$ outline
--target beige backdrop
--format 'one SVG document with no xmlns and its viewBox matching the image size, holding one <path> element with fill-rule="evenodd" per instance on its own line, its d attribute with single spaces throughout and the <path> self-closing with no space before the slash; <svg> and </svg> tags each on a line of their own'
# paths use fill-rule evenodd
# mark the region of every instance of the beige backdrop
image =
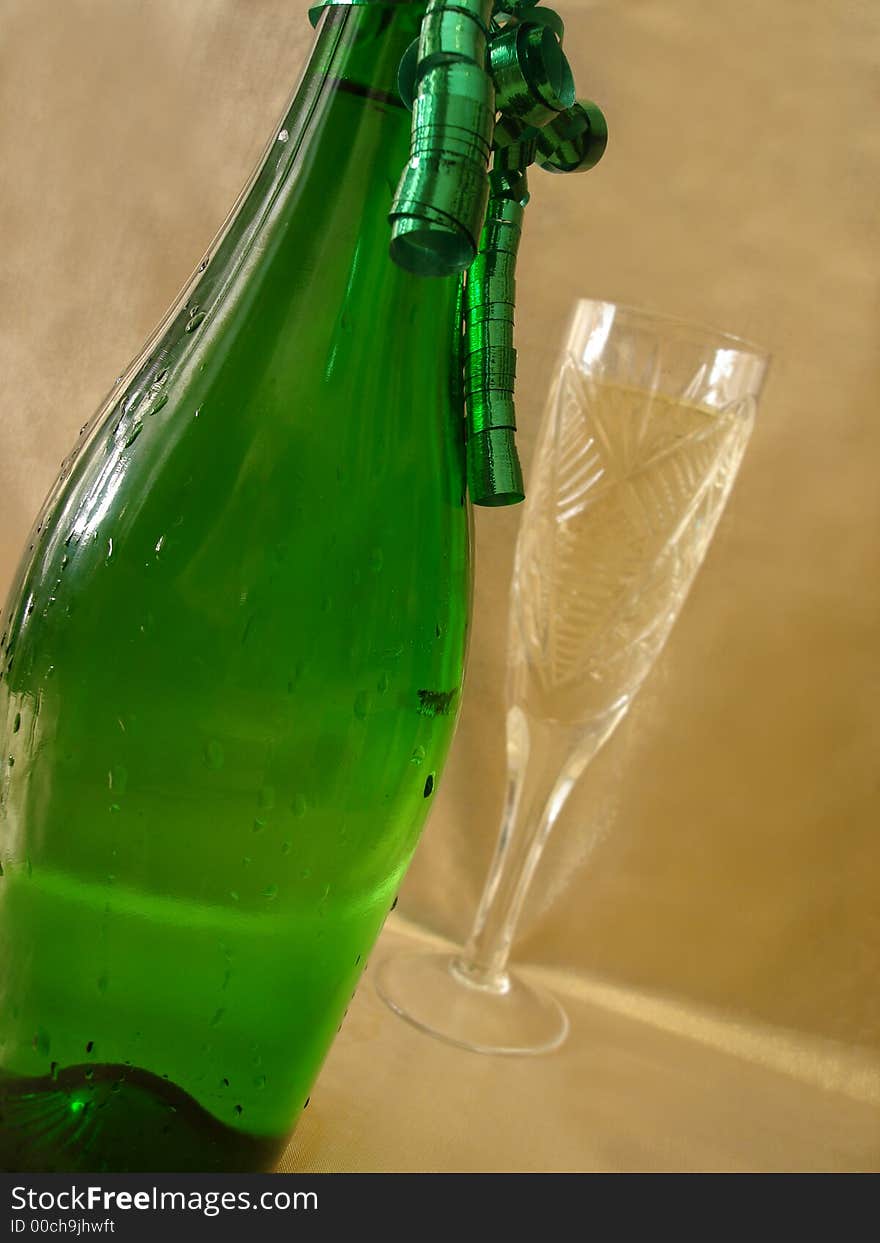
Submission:
<svg viewBox="0 0 880 1243">
<path fill-rule="evenodd" d="M 776 358 L 753 442 L 728 513 L 672 639 L 634 712 L 571 800 L 543 867 L 516 952 L 525 959 L 582 970 L 619 986 L 857 1046 L 880 1047 L 878 691 L 880 460 L 876 305 L 880 136 L 875 114 L 880 15 L 870 0 L 604 0 L 593 5 L 566 0 L 567 46 L 580 87 L 607 109 L 612 139 L 603 165 L 584 178 L 534 177 L 519 283 L 522 441 L 528 457 L 556 346 L 574 298 L 596 295 L 703 319 L 765 342 Z M 310 38 L 301 0 L 0 0 L 0 591 L 5 590 L 33 514 L 76 433 L 204 252 L 279 115 Z M 517 513 L 478 514 L 478 581 L 471 667 L 461 726 L 433 818 L 401 899 L 403 914 L 451 937 L 464 936 L 492 846 L 503 783 L 504 613 Z"/>
</svg>

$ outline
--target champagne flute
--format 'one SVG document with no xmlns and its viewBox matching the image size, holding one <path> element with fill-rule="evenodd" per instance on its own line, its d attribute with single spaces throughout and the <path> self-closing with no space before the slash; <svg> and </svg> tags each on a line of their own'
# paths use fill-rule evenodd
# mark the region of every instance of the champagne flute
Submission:
<svg viewBox="0 0 880 1243">
<path fill-rule="evenodd" d="M 567 1016 L 556 998 L 508 969 L 518 917 L 550 833 L 573 786 L 621 720 L 665 643 L 711 540 L 743 458 L 769 359 L 757 346 L 702 326 L 613 303 L 584 300 L 577 303 L 544 414 L 518 539 L 511 595 L 507 692 L 507 791 L 498 842 L 470 937 L 462 951 L 448 954 L 407 953 L 386 958 L 377 975 L 378 992 L 399 1015 L 431 1034 L 477 1052 L 540 1053 L 559 1047 L 568 1032 Z"/>
</svg>

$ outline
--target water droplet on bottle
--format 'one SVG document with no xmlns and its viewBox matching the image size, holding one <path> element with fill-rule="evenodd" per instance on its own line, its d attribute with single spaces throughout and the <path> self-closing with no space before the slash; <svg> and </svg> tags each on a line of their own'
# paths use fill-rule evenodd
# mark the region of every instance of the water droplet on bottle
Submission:
<svg viewBox="0 0 880 1243">
<path fill-rule="evenodd" d="M 221 1007 L 216 1010 L 208 1025 L 213 1028 L 219 1025 L 225 1014 L 225 1008 Z"/>
<path fill-rule="evenodd" d="M 258 817 L 253 820 L 253 831 L 256 835 L 260 833 L 265 829 L 266 821 L 263 819 Z"/>
<path fill-rule="evenodd" d="M 190 317 L 185 327 L 186 333 L 191 333 L 198 329 L 204 321 L 206 317 L 206 313 L 193 309 L 190 313 Z"/>
<path fill-rule="evenodd" d="M 16 735 L 19 731 L 21 726 L 21 716 L 20 712 L 16 712 L 13 722 L 12 733 Z"/>
<path fill-rule="evenodd" d="M 108 539 L 106 561 L 109 562 L 113 555 L 114 547 L 113 538 Z"/>
<path fill-rule="evenodd" d="M 241 1104 L 236 1104 L 233 1111 L 236 1117 L 241 1117 L 243 1113 L 243 1108 Z"/>
<path fill-rule="evenodd" d="M 229 895 L 232 901 L 237 902 L 240 900 L 240 896 L 238 892 L 234 890 L 231 890 Z"/>
<path fill-rule="evenodd" d="M 426 756 L 426 752 L 424 746 L 417 746 L 414 750 L 411 757 L 411 762 L 417 766 L 421 766 Z"/>
<path fill-rule="evenodd" d="M 7 762 L 9 769 L 13 768 L 15 764 L 15 758 L 10 754 L 7 758 Z"/>
<path fill-rule="evenodd" d="M 254 1077 L 254 1086 L 259 1090 L 265 1089 L 267 1079 L 265 1074 L 261 1074 Z"/>
<path fill-rule="evenodd" d="M 205 271 L 208 266 L 209 262 L 209 257 L 205 257 L 200 263 L 197 270 L 201 272 Z"/>
<path fill-rule="evenodd" d="M 121 765 L 116 765 L 108 772 L 108 788 L 115 791 L 119 794 L 125 793 L 127 787 L 128 773 L 127 769 Z"/>
<path fill-rule="evenodd" d="M 282 842 L 281 850 L 284 855 L 289 854 L 291 849 L 291 845 L 290 841 L 286 840 Z"/>
<path fill-rule="evenodd" d="M 273 884 L 269 884 L 263 891 L 263 896 L 269 900 L 273 900 L 277 897 L 278 891 L 277 885 Z"/>
<path fill-rule="evenodd" d="M 197 407 L 194 413 L 194 418 L 197 419 L 200 417 L 202 407 Z"/>
<path fill-rule="evenodd" d="M 434 788 L 434 775 L 430 773 L 426 780 L 424 788 L 424 798 L 429 798 L 433 792 Z"/>
<path fill-rule="evenodd" d="M 164 408 L 168 401 L 168 394 L 162 394 L 151 406 L 149 410 L 150 417 L 154 415 Z"/>
<path fill-rule="evenodd" d="M 369 697 L 366 691 L 360 691 L 356 696 L 354 702 L 354 714 L 358 719 L 362 720 L 366 719 L 369 709 Z"/>
<path fill-rule="evenodd" d="M 159 538 L 155 545 L 155 549 L 154 550 L 158 558 L 161 553 L 162 548 L 166 537 L 164 533 Z"/>
<path fill-rule="evenodd" d="M 139 420 L 134 423 L 125 440 L 124 447 L 130 447 L 136 440 L 143 430 L 143 423 Z"/>
<path fill-rule="evenodd" d="M 289 139 L 289 132 L 286 128 L 282 128 L 279 132 L 278 137 L 278 141 L 282 143 L 286 143 Z"/>
<path fill-rule="evenodd" d="M 205 749 L 205 760 L 209 768 L 215 771 L 222 769 L 224 762 L 224 751 L 222 746 L 217 740 L 210 740 Z"/>
</svg>

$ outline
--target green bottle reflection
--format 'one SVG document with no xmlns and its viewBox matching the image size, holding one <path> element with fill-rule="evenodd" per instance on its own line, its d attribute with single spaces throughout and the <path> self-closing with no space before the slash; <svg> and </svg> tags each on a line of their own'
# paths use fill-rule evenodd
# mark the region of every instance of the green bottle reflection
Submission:
<svg viewBox="0 0 880 1243">
<path fill-rule="evenodd" d="M 469 602 L 469 547 L 460 392 L 455 367 L 456 279 L 419 279 L 389 262 L 388 211 L 408 149 L 410 118 L 395 94 L 398 63 L 419 28 L 420 5 L 333 8 L 324 15 L 311 62 L 286 118 L 231 222 L 174 312 L 65 464 L 33 534 L 0 628 L 0 1167 L 9 1170 L 244 1170 L 269 1168 L 298 1119 L 415 847 L 453 732 L 464 661 Z"/>
</svg>

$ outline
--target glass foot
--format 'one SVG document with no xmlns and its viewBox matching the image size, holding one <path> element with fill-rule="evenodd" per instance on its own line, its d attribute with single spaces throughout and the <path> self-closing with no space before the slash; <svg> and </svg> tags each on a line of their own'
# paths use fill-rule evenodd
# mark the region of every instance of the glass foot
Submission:
<svg viewBox="0 0 880 1243">
<path fill-rule="evenodd" d="M 554 996 L 508 972 L 488 982 L 475 980 L 453 954 L 414 953 L 391 956 L 381 963 L 375 977 L 377 992 L 393 1011 L 419 1029 L 456 1046 L 479 1053 L 517 1055 L 546 1053 L 560 1047 L 570 1030 L 567 1015 Z"/>
</svg>

